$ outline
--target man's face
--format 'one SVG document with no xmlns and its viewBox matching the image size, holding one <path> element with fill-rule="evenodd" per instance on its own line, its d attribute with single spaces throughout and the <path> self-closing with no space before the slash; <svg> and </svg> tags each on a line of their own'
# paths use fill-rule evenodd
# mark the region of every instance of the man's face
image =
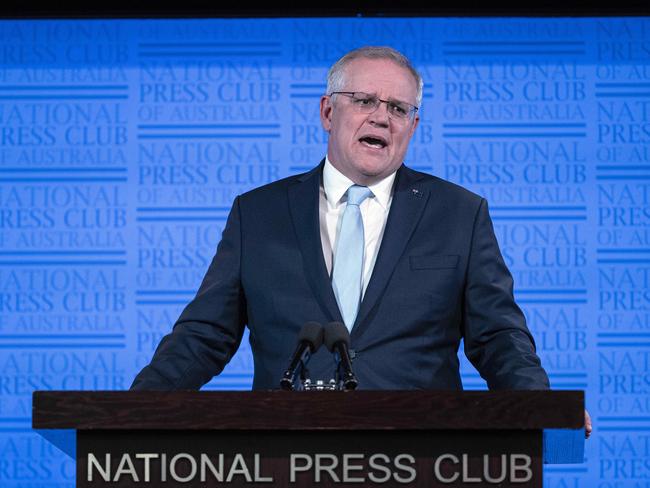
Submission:
<svg viewBox="0 0 650 488">
<path fill-rule="evenodd" d="M 320 114 L 323 127 L 329 133 L 328 156 L 334 167 L 357 184 L 368 185 L 380 180 L 394 172 L 402 164 L 410 140 L 419 122 L 417 113 L 413 120 L 401 121 L 389 116 L 387 106 L 384 102 L 373 113 L 362 113 L 354 107 L 352 99 L 344 95 L 322 96 L 320 104 Z M 339 91 L 368 93 L 383 100 L 402 101 L 416 106 L 417 85 L 414 78 L 408 70 L 389 60 L 359 58 L 349 62 L 345 68 L 343 87 Z"/>
</svg>

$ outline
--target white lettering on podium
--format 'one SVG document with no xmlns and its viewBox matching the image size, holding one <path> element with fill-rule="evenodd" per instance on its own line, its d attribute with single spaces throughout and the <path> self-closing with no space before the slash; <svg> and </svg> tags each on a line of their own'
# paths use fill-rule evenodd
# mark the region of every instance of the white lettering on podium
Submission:
<svg viewBox="0 0 650 488">
<path fill-rule="evenodd" d="M 478 483 L 501 484 L 509 474 L 509 483 L 525 483 L 531 480 L 533 475 L 531 467 L 532 459 L 526 454 L 501 454 L 498 458 L 498 474 L 490 473 L 490 462 L 496 455 L 483 454 L 482 456 L 476 455 L 476 463 L 482 462 L 482 477 L 477 474 L 470 475 L 470 455 L 466 453 L 462 454 L 461 458 L 451 453 L 445 453 L 435 458 L 433 468 L 433 473 L 436 480 L 442 483 L 452 483 L 460 479 L 465 483 Z M 449 469 L 443 469 L 444 464 Z"/>
<path fill-rule="evenodd" d="M 174 455 L 169 461 L 166 453 L 123 453 L 113 472 L 111 454 L 96 455 L 92 453 L 87 453 L 87 481 L 124 482 L 124 478 L 137 483 L 165 482 L 168 476 L 176 482 L 183 483 L 195 481 L 205 482 L 234 483 L 244 481 L 248 483 L 274 483 L 274 477 L 262 475 L 262 455 L 258 453 L 233 453 L 232 461 L 223 453 L 193 455 L 182 452 Z M 392 483 L 406 484 L 415 481 L 417 477 L 415 456 L 403 453 L 392 456 L 377 452 L 370 456 L 360 453 L 344 453 L 339 455 L 330 453 L 291 453 L 289 457 L 289 483 L 295 483 L 310 480 L 314 483 L 364 483 L 369 482 L 377 484 Z M 526 484 L 533 478 L 532 458 L 525 454 L 443 453 L 433 458 L 432 475 L 437 482 L 447 484 L 458 482 L 477 484 L 496 485 L 506 480 L 511 483 Z"/>
<path fill-rule="evenodd" d="M 365 478 L 361 477 L 354 477 L 350 475 L 350 471 L 363 471 L 364 468 L 363 465 L 355 464 L 351 464 L 355 460 L 364 460 L 364 454 L 343 454 L 343 482 L 347 483 L 358 482 L 362 483 L 365 482 Z"/>
<path fill-rule="evenodd" d="M 125 453 L 122 457 L 113 478 L 113 482 L 118 481 L 123 474 L 130 474 L 134 482 L 139 482 L 139 478 L 137 472 L 129 454 Z"/>
<path fill-rule="evenodd" d="M 93 481 L 93 467 L 96 468 L 99 474 L 104 481 L 110 481 L 110 467 L 111 457 L 110 453 L 105 454 L 105 465 L 103 468 L 98 460 L 93 453 L 88 453 L 87 460 L 88 471 L 87 474 L 87 481 Z"/>
<path fill-rule="evenodd" d="M 150 459 L 158 459 L 158 454 L 154 453 L 140 453 L 135 455 L 137 459 L 144 459 L 144 482 L 150 482 Z"/>
<path fill-rule="evenodd" d="M 325 472 L 329 474 L 332 481 L 336 483 L 341 482 L 335 471 L 338 466 L 339 462 L 337 456 L 332 454 L 316 454 L 315 457 L 315 481 L 320 484 L 321 480 L 321 473 Z"/>
<path fill-rule="evenodd" d="M 290 482 L 295 484 L 296 480 L 296 473 L 301 472 L 305 472 L 310 471 L 313 465 L 313 461 L 311 456 L 307 454 L 290 454 Z M 299 460 L 302 464 L 298 465 Z"/>
<path fill-rule="evenodd" d="M 254 454 L 254 478 L 255 482 L 273 482 L 274 480 L 272 476 L 266 477 L 262 476 L 261 471 L 261 458 L 259 454 Z"/>
<path fill-rule="evenodd" d="M 206 482 L 206 467 L 208 468 L 214 477 L 218 482 L 223 482 L 224 458 L 223 454 L 218 456 L 218 468 L 216 468 L 206 453 L 202 453 L 200 459 L 200 478 L 201 482 Z"/>
<path fill-rule="evenodd" d="M 468 454 L 462 454 L 462 481 L 468 483 L 478 483 L 482 481 L 480 477 L 470 477 L 469 472 L 469 458 Z"/>
<path fill-rule="evenodd" d="M 167 473 L 166 469 L 167 463 L 167 454 L 163 453 L 161 453 L 161 479 L 162 483 L 167 481 Z"/>
<path fill-rule="evenodd" d="M 507 455 L 503 453 L 500 457 L 501 461 L 500 466 L 500 475 L 497 477 L 492 477 L 490 470 L 490 456 L 484 453 L 483 470 L 484 478 L 488 483 L 492 483 L 496 484 L 500 483 L 504 481 L 507 475 Z"/>
<path fill-rule="evenodd" d="M 403 484 L 410 483 L 416 479 L 417 471 L 413 466 L 416 458 L 408 454 L 399 454 L 393 459 L 386 454 L 376 453 L 368 457 L 362 453 L 345 453 L 341 455 L 326 453 L 306 454 L 302 453 L 298 454 L 290 454 L 289 477 L 291 483 L 296 483 L 299 473 L 308 473 L 314 483 L 320 483 L 328 481 L 335 483 L 364 483 L 368 480 L 379 484 L 388 482 L 392 478 L 395 482 Z M 391 463 L 394 468 L 388 467 Z"/>
<path fill-rule="evenodd" d="M 530 468 L 531 464 L 531 460 L 530 456 L 523 454 L 511 454 L 510 475 L 510 481 L 513 483 L 525 483 L 529 481 L 532 477 L 532 471 Z M 524 471 L 522 475 L 518 476 L 516 473 Z M 523 465 L 518 463 L 518 461 L 523 461 Z"/>
<path fill-rule="evenodd" d="M 443 454 L 436 459 L 434 463 L 434 474 L 435 478 L 443 483 L 452 483 L 460 476 L 458 472 L 455 472 L 452 476 L 448 477 L 443 476 L 440 467 L 442 463 L 445 459 L 449 459 L 454 465 L 459 463 L 458 457 L 452 454 Z"/>
<path fill-rule="evenodd" d="M 226 479 L 226 482 L 230 483 L 235 475 L 244 475 L 246 481 L 250 483 L 252 480 L 250 473 L 243 457 L 240 453 L 235 455 Z"/>
<path fill-rule="evenodd" d="M 170 461 L 169 471 L 171 476 L 175 481 L 182 482 L 187 482 L 193 479 L 196 475 L 197 470 L 197 466 L 196 461 L 193 456 L 187 453 L 179 453 L 173 457 Z M 176 463 L 181 459 L 187 459 L 190 464 L 190 473 L 186 476 L 183 477 L 178 475 L 176 471 Z"/>
<path fill-rule="evenodd" d="M 369 480 L 375 483 L 384 483 L 390 479 L 392 474 L 391 469 L 384 465 L 377 463 L 377 460 L 381 460 L 382 462 L 387 464 L 390 463 L 390 457 L 384 454 L 373 454 L 369 459 L 369 466 L 371 470 L 368 475 Z M 375 474 L 375 471 L 380 471 L 385 475 L 380 477 Z"/>
<path fill-rule="evenodd" d="M 237 453 L 227 470 L 227 475 L 225 468 L 225 455 L 220 453 L 212 458 L 204 452 L 197 458 L 188 453 L 179 453 L 174 455 L 167 464 L 167 453 L 137 453 L 133 455 L 125 453 L 121 456 L 119 464 L 115 472 L 111 474 L 111 453 L 105 453 L 103 463 L 94 453 L 87 453 L 87 481 L 91 482 L 95 479 L 100 478 L 106 482 L 119 482 L 124 475 L 130 477 L 132 481 L 148 483 L 152 482 L 152 472 L 159 470 L 161 483 L 167 481 L 167 475 L 169 471 L 170 478 L 178 482 L 185 483 L 196 479 L 198 474 L 202 483 L 208 481 L 208 474 L 217 481 L 229 483 L 239 476 L 248 482 L 265 483 L 274 483 L 274 477 L 262 475 L 262 456 L 256 452 L 253 457 L 253 477 L 246 459 L 243 454 Z M 350 470 L 357 470 L 360 468 L 353 465 Z M 156 464 L 152 461 L 161 460 Z M 216 465 L 212 460 L 216 458 Z"/>
<path fill-rule="evenodd" d="M 411 466 L 415 464 L 415 458 L 408 454 L 401 454 L 395 457 L 394 464 L 396 468 L 406 472 L 410 475 L 406 476 L 401 476 L 397 473 L 394 473 L 393 478 L 399 483 L 409 483 L 415 480 L 417 472 L 413 466 Z M 402 459 L 403 460 L 407 461 L 410 465 L 402 463 Z"/>
</svg>

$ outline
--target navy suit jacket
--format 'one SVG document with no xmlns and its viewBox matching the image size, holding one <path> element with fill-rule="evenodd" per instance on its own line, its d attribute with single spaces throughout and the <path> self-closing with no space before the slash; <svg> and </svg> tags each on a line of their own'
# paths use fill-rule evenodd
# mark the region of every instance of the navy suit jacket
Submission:
<svg viewBox="0 0 650 488">
<path fill-rule="evenodd" d="M 485 200 L 457 185 L 403 166 L 397 172 L 392 203 L 376 262 L 351 334 L 354 369 L 361 389 L 462 389 L 457 352 L 462 338 L 466 354 L 491 389 L 547 389 L 549 385 L 523 315 L 513 299 L 513 281 L 499 250 Z M 239 196 L 235 200 L 216 253 L 195 298 L 186 306 L 171 332 L 160 343 L 150 364 L 136 376 L 132 389 L 198 389 L 222 370 L 238 348 L 246 324 L 249 328 L 254 362 L 254 389 L 277 389 L 303 324 L 308 321 L 342 321 L 323 256 L 319 225 L 319 194 L 323 163 L 310 172 L 277 181 Z M 334 373 L 333 357 L 324 347 L 312 357 L 309 367 L 312 379 L 330 380 Z"/>
</svg>

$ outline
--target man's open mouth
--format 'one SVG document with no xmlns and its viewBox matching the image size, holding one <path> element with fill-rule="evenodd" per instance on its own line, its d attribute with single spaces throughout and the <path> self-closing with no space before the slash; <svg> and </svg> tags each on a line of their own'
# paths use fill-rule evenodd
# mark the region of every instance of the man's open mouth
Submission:
<svg viewBox="0 0 650 488">
<path fill-rule="evenodd" d="M 367 146 L 378 149 L 382 149 L 388 145 L 387 141 L 382 138 L 373 136 L 364 136 L 359 139 L 360 142 Z"/>
</svg>

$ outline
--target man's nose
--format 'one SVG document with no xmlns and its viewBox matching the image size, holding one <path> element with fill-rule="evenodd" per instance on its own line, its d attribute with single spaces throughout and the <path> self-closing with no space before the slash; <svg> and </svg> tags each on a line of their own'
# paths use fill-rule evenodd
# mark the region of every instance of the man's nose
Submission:
<svg viewBox="0 0 650 488">
<path fill-rule="evenodd" d="M 388 107 L 386 103 L 380 101 L 379 105 L 375 111 L 369 114 L 368 120 L 370 123 L 384 127 L 388 127 L 389 121 Z"/>
</svg>

